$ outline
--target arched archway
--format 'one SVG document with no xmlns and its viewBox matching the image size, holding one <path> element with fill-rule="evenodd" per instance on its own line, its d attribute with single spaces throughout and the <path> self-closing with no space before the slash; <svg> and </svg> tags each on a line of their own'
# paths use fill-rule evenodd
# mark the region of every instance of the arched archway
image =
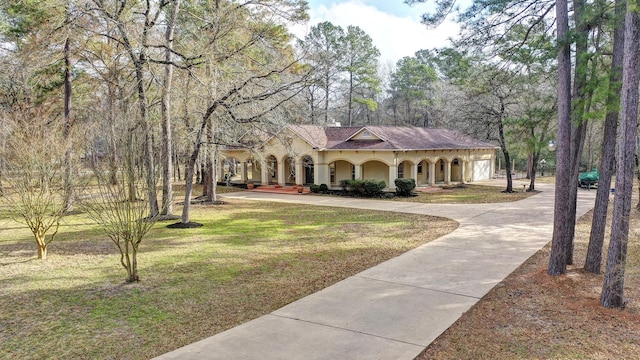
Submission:
<svg viewBox="0 0 640 360">
<path fill-rule="evenodd" d="M 458 158 L 454 158 L 451 163 L 451 181 L 454 182 L 463 182 L 462 176 L 463 174 L 462 168 L 463 166 L 463 162 L 462 160 Z"/>
<path fill-rule="evenodd" d="M 330 164 L 329 165 L 330 181 L 331 185 L 339 185 L 341 180 L 350 180 L 355 179 L 355 165 L 349 161 L 341 160 L 337 160 Z"/>
<path fill-rule="evenodd" d="M 278 182 L 278 161 L 275 156 L 271 155 L 267 157 L 266 162 L 267 169 L 263 169 L 268 172 L 267 176 L 267 180 L 269 184 L 275 183 L 276 185 Z"/>
<path fill-rule="evenodd" d="M 362 178 L 367 179 L 382 180 L 386 182 L 387 186 L 389 186 L 389 166 L 383 162 L 375 160 L 365 162 L 362 166 Z"/>
<path fill-rule="evenodd" d="M 443 182 L 445 181 L 446 167 L 446 163 L 444 159 L 440 159 L 436 162 L 435 169 L 435 181 L 438 182 Z"/>
<path fill-rule="evenodd" d="M 429 182 L 430 176 L 429 178 L 430 165 L 428 161 L 426 160 L 422 160 L 418 163 L 417 167 L 416 184 L 418 185 L 429 184 Z"/>
<path fill-rule="evenodd" d="M 397 178 L 412 178 L 416 175 L 411 173 L 414 171 L 412 169 L 413 164 L 412 162 L 408 160 L 404 160 L 398 164 L 397 174 Z"/>
</svg>

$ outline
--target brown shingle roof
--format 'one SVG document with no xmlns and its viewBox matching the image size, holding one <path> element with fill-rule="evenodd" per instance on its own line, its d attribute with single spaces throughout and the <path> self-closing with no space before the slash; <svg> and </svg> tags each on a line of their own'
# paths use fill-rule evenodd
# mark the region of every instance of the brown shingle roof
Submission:
<svg viewBox="0 0 640 360">
<path fill-rule="evenodd" d="M 455 130 L 411 127 L 374 126 L 358 127 L 331 127 L 325 128 L 315 125 L 289 125 L 288 127 L 315 148 L 323 150 L 431 150 L 458 149 L 493 149 L 498 148 L 496 145 L 474 139 Z M 354 140 L 349 138 L 365 128 L 385 140 Z"/>
</svg>

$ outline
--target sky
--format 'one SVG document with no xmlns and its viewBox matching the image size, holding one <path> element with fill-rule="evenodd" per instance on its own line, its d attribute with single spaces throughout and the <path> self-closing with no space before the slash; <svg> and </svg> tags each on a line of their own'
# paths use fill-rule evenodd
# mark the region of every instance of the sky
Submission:
<svg viewBox="0 0 640 360">
<path fill-rule="evenodd" d="M 292 28 L 292 32 L 299 38 L 303 38 L 311 27 L 323 21 L 328 21 L 345 29 L 350 25 L 358 26 L 372 38 L 374 44 L 381 52 L 380 63 L 384 65 L 388 63 L 394 64 L 404 56 L 413 56 L 416 51 L 423 49 L 431 49 L 447 45 L 447 39 L 455 36 L 458 32 L 459 26 L 451 22 L 445 22 L 435 29 L 427 29 L 420 21 L 420 16 L 429 8 L 424 4 L 410 6 L 405 4 L 403 0 L 308 0 L 310 11 L 310 21 L 305 25 L 298 25 Z"/>
</svg>

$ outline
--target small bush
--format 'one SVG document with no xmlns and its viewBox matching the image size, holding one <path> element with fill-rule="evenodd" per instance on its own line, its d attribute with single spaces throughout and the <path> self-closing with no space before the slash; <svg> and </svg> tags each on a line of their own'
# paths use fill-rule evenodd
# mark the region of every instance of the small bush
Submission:
<svg viewBox="0 0 640 360">
<path fill-rule="evenodd" d="M 384 194 L 383 189 L 386 188 L 386 181 L 370 180 L 361 180 L 357 179 L 355 180 L 344 180 L 340 181 L 341 186 L 344 192 L 348 192 L 355 196 L 370 197 L 382 197 Z"/>
<path fill-rule="evenodd" d="M 351 191 L 351 184 L 352 180 L 348 179 L 344 179 L 339 182 L 343 192 L 346 192 Z"/>
<path fill-rule="evenodd" d="M 397 196 L 407 197 L 411 196 L 414 189 L 415 189 L 416 185 L 415 180 L 411 178 L 399 178 L 395 180 L 396 192 Z"/>
<path fill-rule="evenodd" d="M 327 185 L 323 183 L 324 184 L 320 184 L 319 189 L 320 192 L 324 194 L 328 193 L 329 191 L 329 189 Z"/>
<path fill-rule="evenodd" d="M 368 180 L 364 180 L 363 184 L 364 192 L 364 196 L 369 197 L 382 197 L 384 193 L 383 194 L 383 189 L 386 188 L 386 182 L 384 181 Z"/>
<path fill-rule="evenodd" d="M 321 188 L 320 185 L 315 184 L 311 184 L 310 187 L 311 192 L 314 193 L 318 193 L 322 190 L 319 189 Z"/>
</svg>

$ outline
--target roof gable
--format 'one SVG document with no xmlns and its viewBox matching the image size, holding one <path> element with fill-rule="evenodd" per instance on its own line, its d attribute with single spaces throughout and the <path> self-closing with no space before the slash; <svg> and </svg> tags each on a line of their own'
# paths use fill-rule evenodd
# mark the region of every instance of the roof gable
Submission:
<svg viewBox="0 0 640 360">
<path fill-rule="evenodd" d="M 356 140 L 371 141 L 373 140 L 386 141 L 386 139 L 375 132 L 368 127 L 365 126 L 353 134 L 353 135 L 346 139 L 346 141 Z"/>
</svg>

